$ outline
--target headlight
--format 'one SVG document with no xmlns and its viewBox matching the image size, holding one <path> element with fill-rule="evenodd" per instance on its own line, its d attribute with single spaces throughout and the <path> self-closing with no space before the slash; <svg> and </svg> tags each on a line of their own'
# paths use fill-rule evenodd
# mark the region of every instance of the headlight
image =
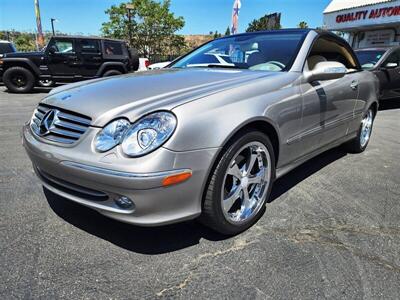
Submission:
<svg viewBox="0 0 400 300">
<path fill-rule="evenodd" d="M 124 135 L 130 126 L 130 122 L 125 119 L 119 119 L 110 123 L 100 131 L 97 135 L 95 139 L 95 147 L 97 151 L 101 152 L 105 152 L 111 149 L 117 145 L 120 144 Z"/>
<path fill-rule="evenodd" d="M 177 123 L 176 118 L 172 113 L 166 112 L 158 112 L 149 115 L 141 119 L 133 125 L 127 132 L 122 143 L 122 149 L 125 154 L 132 157 L 142 156 L 156 149 L 166 142 L 173 133 Z"/>
</svg>

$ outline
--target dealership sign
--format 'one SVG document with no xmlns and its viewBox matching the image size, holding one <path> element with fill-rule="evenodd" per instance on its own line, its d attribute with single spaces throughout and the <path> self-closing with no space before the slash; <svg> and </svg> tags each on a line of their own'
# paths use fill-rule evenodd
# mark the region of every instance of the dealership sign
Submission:
<svg viewBox="0 0 400 300">
<path fill-rule="evenodd" d="M 394 1 L 390 2 L 361 7 L 333 12 L 324 14 L 324 22 L 327 29 L 332 30 L 353 29 L 362 26 L 372 26 L 384 24 L 397 23 L 400 27 L 400 1 Z"/>
</svg>

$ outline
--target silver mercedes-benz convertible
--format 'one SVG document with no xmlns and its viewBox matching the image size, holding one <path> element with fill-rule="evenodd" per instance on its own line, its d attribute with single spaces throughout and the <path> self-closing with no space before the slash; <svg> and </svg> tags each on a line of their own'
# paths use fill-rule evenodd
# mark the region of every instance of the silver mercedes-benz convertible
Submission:
<svg viewBox="0 0 400 300">
<path fill-rule="evenodd" d="M 39 103 L 30 121 L 23 127 L 23 144 L 43 185 L 52 192 L 93 209 L 109 217 L 132 224 L 153 226 L 197 218 L 204 224 L 224 234 L 235 234 L 249 228 L 262 214 L 274 181 L 305 161 L 330 148 L 343 144 L 350 152 L 363 152 L 368 145 L 374 119 L 378 109 L 377 95 L 379 90 L 377 78 L 370 72 L 362 70 L 354 53 L 345 41 L 331 33 L 313 30 L 281 30 L 242 34 L 221 38 L 207 43 L 175 61 L 166 69 L 92 80 L 55 88 Z"/>
</svg>

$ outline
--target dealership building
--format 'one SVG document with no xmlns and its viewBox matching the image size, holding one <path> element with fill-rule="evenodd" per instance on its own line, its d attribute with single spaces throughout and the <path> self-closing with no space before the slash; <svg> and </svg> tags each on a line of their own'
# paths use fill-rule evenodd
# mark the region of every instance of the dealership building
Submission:
<svg viewBox="0 0 400 300">
<path fill-rule="evenodd" d="M 338 31 L 346 33 L 347 39 L 354 48 L 360 48 L 384 46 L 400 45 L 400 0 L 333 0 L 324 11 L 324 26 L 327 30 Z"/>
</svg>

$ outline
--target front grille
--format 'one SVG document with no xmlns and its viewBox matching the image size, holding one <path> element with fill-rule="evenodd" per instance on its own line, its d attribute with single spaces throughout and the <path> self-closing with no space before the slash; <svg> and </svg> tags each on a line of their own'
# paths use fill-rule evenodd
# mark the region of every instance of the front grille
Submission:
<svg viewBox="0 0 400 300">
<path fill-rule="evenodd" d="M 80 186 L 55 177 L 51 175 L 46 173 L 38 168 L 36 168 L 38 174 L 43 181 L 53 187 L 68 194 L 87 200 L 94 201 L 105 201 L 109 199 L 109 197 L 106 193 L 99 191 Z"/>
<path fill-rule="evenodd" d="M 71 144 L 77 141 L 84 134 L 91 123 L 91 118 L 86 116 L 61 109 L 42 104 L 40 104 L 35 110 L 30 125 L 33 132 L 37 135 L 51 141 L 64 144 Z M 44 118 L 49 111 L 54 111 L 51 117 L 45 125 L 42 122 Z"/>
</svg>

